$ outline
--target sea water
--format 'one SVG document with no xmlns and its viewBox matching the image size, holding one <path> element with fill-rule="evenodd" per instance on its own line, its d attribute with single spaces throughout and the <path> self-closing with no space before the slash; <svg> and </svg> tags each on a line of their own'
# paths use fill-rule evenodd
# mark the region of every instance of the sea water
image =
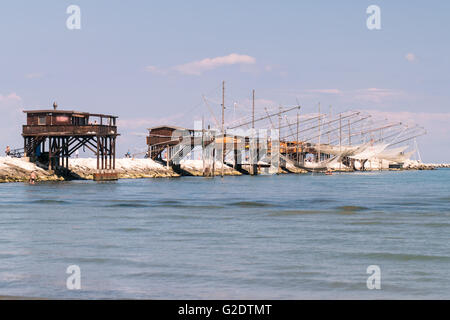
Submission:
<svg viewBox="0 0 450 320">
<path fill-rule="evenodd" d="M 0 185 L 0 295 L 49 298 L 69 298 L 232 299 L 345 299 L 450 298 L 450 169 L 440 169 L 432 171 L 367 172 L 334 174 L 330 176 L 321 174 L 219 177 L 211 178 L 191 177 L 126 180 L 104 183 L 85 181 L 28 184 L 12 183 Z M 67 286 L 68 266 L 79 266 L 80 290 Z M 379 289 L 369 289 L 368 278 L 373 276 L 368 266 L 379 266 Z"/>
</svg>

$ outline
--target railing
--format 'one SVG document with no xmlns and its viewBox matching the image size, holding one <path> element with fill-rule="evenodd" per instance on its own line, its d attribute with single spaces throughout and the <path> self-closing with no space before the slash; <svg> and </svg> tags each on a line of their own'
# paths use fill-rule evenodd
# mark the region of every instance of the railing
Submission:
<svg viewBox="0 0 450 320">
<path fill-rule="evenodd" d="M 73 125 L 23 125 L 23 135 L 43 135 L 47 134 L 52 135 L 58 134 L 65 135 L 113 135 L 117 134 L 117 126 L 97 125 L 93 125 L 85 125 L 81 126 Z"/>
</svg>

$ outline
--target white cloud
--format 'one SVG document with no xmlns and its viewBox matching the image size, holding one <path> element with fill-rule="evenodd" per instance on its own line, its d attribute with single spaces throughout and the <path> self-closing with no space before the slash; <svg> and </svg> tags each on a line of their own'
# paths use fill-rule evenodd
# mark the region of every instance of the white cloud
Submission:
<svg viewBox="0 0 450 320">
<path fill-rule="evenodd" d="M 171 71 L 175 71 L 182 74 L 191 75 L 200 75 L 204 72 L 226 66 L 235 65 L 250 65 L 256 63 L 256 59 L 248 55 L 244 55 L 233 53 L 226 56 L 223 56 L 211 58 L 206 58 L 202 60 L 196 61 L 174 66 L 166 69 L 164 69 L 151 65 L 144 67 L 146 71 L 151 73 L 165 75 Z"/>
<path fill-rule="evenodd" d="M 7 95 L 4 95 L 0 94 L 0 102 L 5 102 L 3 103 L 10 102 L 15 102 L 20 101 L 23 99 L 15 93 L 11 93 Z"/>
<path fill-rule="evenodd" d="M 212 58 L 206 58 L 199 61 L 195 61 L 173 67 L 173 69 L 183 74 L 194 75 L 200 75 L 204 72 L 210 70 L 229 65 L 242 64 L 252 64 L 256 63 L 256 58 L 246 55 L 242 55 L 233 53 L 230 55 Z"/>
<path fill-rule="evenodd" d="M 407 53 L 405 57 L 407 61 L 411 62 L 415 62 L 417 59 L 415 55 L 416 54 L 411 53 Z"/>
<path fill-rule="evenodd" d="M 163 75 L 167 74 L 167 71 L 163 69 L 159 68 L 155 66 L 149 65 L 150 66 L 146 66 L 145 69 L 148 72 L 156 74 Z"/>
</svg>

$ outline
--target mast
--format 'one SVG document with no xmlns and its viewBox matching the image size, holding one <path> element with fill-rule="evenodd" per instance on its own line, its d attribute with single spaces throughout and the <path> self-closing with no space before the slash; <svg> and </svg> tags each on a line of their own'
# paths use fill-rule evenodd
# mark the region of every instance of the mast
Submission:
<svg viewBox="0 0 450 320">
<path fill-rule="evenodd" d="M 205 175 L 205 149 L 204 151 L 205 145 L 205 136 L 204 121 L 204 117 L 202 114 L 202 136 L 201 143 L 202 161 L 203 175 Z"/>
<path fill-rule="evenodd" d="M 319 133 L 318 140 L 318 149 L 317 156 L 318 161 L 317 159 L 318 164 L 320 161 L 320 151 L 321 135 L 321 125 L 320 108 L 320 103 L 319 101 L 318 108 L 319 117 L 318 120 L 319 124 L 318 125 L 318 135 Z"/>
<path fill-rule="evenodd" d="M 299 111 L 297 111 L 297 122 L 296 131 L 297 135 L 296 136 L 296 160 L 298 164 L 299 162 Z"/>
<path fill-rule="evenodd" d="M 341 171 L 342 157 L 342 114 L 340 114 L 339 117 L 339 146 L 340 158 L 339 167 Z"/>
<path fill-rule="evenodd" d="M 222 178 L 224 174 L 224 170 L 225 150 L 225 139 L 224 124 L 224 120 L 225 100 L 225 81 L 223 81 L 222 84 L 222 122 L 221 126 L 222 136 L 222 143 L 221 170 L 221 176 Z"/>
<path fill-rule="evenodd" d="M 332 118 L 332 107 L 330 104 L 329 109 L 329 115 L 328 130 L 328 145 L 330 145 L 330 125 Z"/>
<path fill-rule="evenodd" d="M 348 120 L 348 136 L 349 144 L 351 147 L 351 129 L 350 120 Z"/>
<path fill-rule="evenodd" d="M 279 106 L 278 121 L 278 132 L 280 143 L 280 157 L 281 155 L 281 108 L 282 110 L 281 106 Z"/>
<path fill-rule="evenodd" d="M 255 91 L 253 88 L 252 95 L 252 129 L 254 129 L 255 113 Z"/>
</svg>

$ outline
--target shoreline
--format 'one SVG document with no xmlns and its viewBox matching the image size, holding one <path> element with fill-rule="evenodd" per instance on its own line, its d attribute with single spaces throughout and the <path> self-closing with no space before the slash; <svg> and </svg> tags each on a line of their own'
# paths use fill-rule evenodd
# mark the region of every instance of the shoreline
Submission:
<svg viewBox="0 0 450 320">
<path fill-rule="evenodd" d="M 37 182 L 42 181 L 90 180 L 93 180 L 93 175 L 96 170 L 96 158 L 78 158 L 69 160 L 70 177 L 63 177 L 41 167 L 22 158 L 0 157 L 0 183 L 17 182 L 28 182 L 31 172 L 35 172 L 37 177 Z M 202 160 L 186 160 L 181 163 L 181 172 L 176 172 L 172 169 L 150 159 L 142 159 L 122 158 L 116 160 L 116 169 L 119 179 L 162 178 L 169 178 L 185 176 L 202 176 Z M 427 164 L 411 161 L 401 169 L 383 169 L 383 171 L 426 170 L 431 170 L 441 168 L 450 168 L 450 164 Z M 286 170 L 280 170 L 279 174 L 307 174 L 307 171 L 289 165 Z M 223 172 L 224 175 L 238 176 L 243 174 L 226 165 L 225 164 Z M 216 162 L 215 175 L 221 176 L 221 164 Z M 380 171 L 380 169 L 377 168 L 364 171 Z M 353 172 L 348 170 L 340 170 L 346 172 Z M 339 172 L 339 170 L 332 170 L 335 172 Z"/>
</svg>

